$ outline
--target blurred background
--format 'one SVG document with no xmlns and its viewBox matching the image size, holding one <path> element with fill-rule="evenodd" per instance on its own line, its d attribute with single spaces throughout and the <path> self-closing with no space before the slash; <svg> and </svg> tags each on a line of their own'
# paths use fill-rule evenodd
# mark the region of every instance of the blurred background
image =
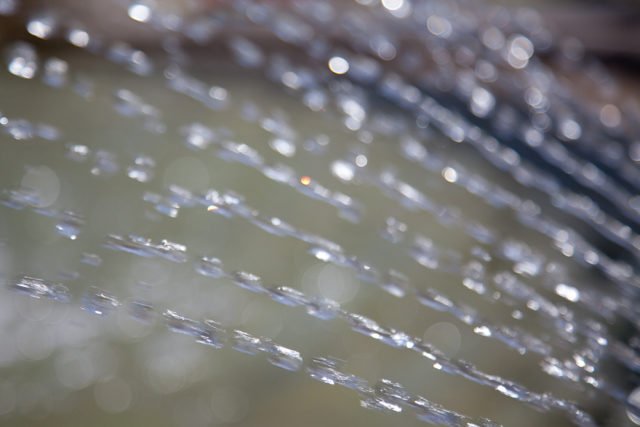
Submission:
<svg viewBox="0 0 640 427">
<path fill-rule="evenodd" d="M 213 319 L 229 331 L 240 330 L 298 351 L 307 364 L 313 357 L 331 356 L 344 360 L 344 370 L 373 383 L 384 377 L 402 384 L 408 391 L 476 420 L 485 418 L 504 426 L 580 426 L 560 409 L 538 410 L 521 400 L 437 368 L 418 352 L 395 348 L 356 331 L 339 319 L 323 320 L 238 286 L 232 278 L 198 274 L 193 264 L 202 256 L 219 258 L 226 271 L 247 271 L 260 276 L 265 286 L 288 286 L 310 297 L 334 300 L 347 312 L 358 313 L 432 344 L 449 359 L 468 361 L 482 371 L 514 381 L 534 392 L 574 402 L 602 426 L 634 426 L 624 399 L 637 385 L 637 374 L 603 349 L 590 373 L 574 370 L 579 349 L 593 350 L 585 336 L 565 340 L 561 332 L 569 325 L 603 324 L 607 335 L 637 356 L 637 323 L 624 310 L 634 313 L 638 300 L 636 283 L 599 268 L 598 261 L 576 261 L 573 251 L 544 235 L 487 192 L 469 190 L 480 177 L 523 199 L 523 211 L 533 205 L 613 260 L 637 269 L 635 241 L 602 232 L 604 214 L 637 231 L 636 169 L 640 156 L 637 122 L 640 9 L 636 1 L 549 1 L 433 2 L 424 36 L 408 24 L 418 7 L 402 15 L 410 2 L 278 2 L 247 2 L 187 1 L 0 1 L 0 42 L 4 56 L 0 76 L 0 279 L 7 284 L 0 293 L 0 426 L 350 426 L 425 425 L 407 408 L 399 414 L 363 409 L 357 392 L 311 379 L 303 368 L 293 373 L 278 368 L 263 355 L 251 356 L 233 350 L 231 343 L 218 350 L 167 330 L 162 313 L 167 308 L 192 319 Z M 349 60 L 359 18 L 370 36 L 391 35 L 373 45 L 383 70 L 415 78 L 439 103 L 500 140 L 518 156 L 558 180 L 562 193 L 528 184 L 521 170 L 499 166 L 472 144 L 456 140 L 454 120 L 443 130 L 373 85 L 350 78 L 356 63 Z M 535 110 L 522 81 L 553 81 L 545 98 L 562 106 L 544 111 L 557 126 L 567 157 L 599 165 L 630 197 L 621 208 L 598 179 L 580 181 L 577 174 L 539 154 L 535 138 L 521 141 L 499 127 L 528 123 L 528 112 L 509 121 L 493 105 Z M 453 310 L 426 308 L 413 293 L 398 299 L 381 288 L 386 279 L 367 280 L 367 268 L 358 269 L 315 251 L 306 239 L 274 228 L 272 217 L 338 245 L 345 256 L 355 257 L 381 273 L 400 270 L 414 289 L 438 291 L 483 321 L 469 324 Z M 108 237 L 133 235 L 185 245 L 187 263 L 154 252 L 111 250 Z M 556 365 L 533 351 L 515 351 L 481 326 L 516 327 L 550 345 Z M 224 204 L 201 205 L 194 197 L 211 189 L 241 195 L 251 215 L 223 214 Z M 11 291 L 24 275 L 68 288 L 70 299 Z M 489 52 L 494 27 L 509 44 L 526 38 L 524 66 Z M 490 98 L 468 96 L 480 106 L 467 110 L 464 78 L 470 69 L 481 82 L 484 69 L 501 77 L 485 79 Z M 562 208 L 565 189 L 585 195 L 602 210 L 590 219 Z M 293 20 L 279 26 L 264 25 L 264 15 L 308 18 L 315 36 L 298 43 L 304 29 Z M 604 158 L 601 141 L 614 141 L 631 172 Z M 495 279 L 506 275 L 524 281 L 531 292 L 508 294 Z M 132 302 L 144 302 L 148 314 L 132 315 Z M 467 282 L 472 269 L 481 269 L 480 285 Z M 565 289 L 599 297 L 588 303 Z M 410 67 L 413 50 L 426 57 Z M 348 16 L 353 28 L 337 21 Z M 224 145 L 231 140 L 246 147 Z"/>
</svg>

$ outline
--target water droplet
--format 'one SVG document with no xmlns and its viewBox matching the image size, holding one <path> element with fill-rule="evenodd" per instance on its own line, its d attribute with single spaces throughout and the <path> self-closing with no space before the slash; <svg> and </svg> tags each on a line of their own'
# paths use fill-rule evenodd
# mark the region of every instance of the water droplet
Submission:
<svg viewBox="0 0 640 427">
<path fill-rule="evenodd" d="M 232 345 L 234 349 L 245 354 L 254 355 L 261 352 L 265 350 L 265 345 L 262 340 L 247 333 L 239 330 L 234 330 L 232 333 Z"/>
<path fill-rule="evenodd" d="M 27 31 L 32 35 L 41 39 L 47 39 L 51 37 L 56 29 L 58 24 L 56 17 L 51 13 L 47 13 L 49 12 L 39 14 L 30 19 L 27 24 Z"/>
<path fill-rule="evenodd" d="M 404 238 L 408 230 L 408 228 L 406 224 L 393 217 L 388 217 L 385 222 L 385 226 L 381 232 L 381 236 L 392 243 L 396 244 L 404 240 Z"/>
<path fill-rule="evenodd" d="M 400 9 L 404 6 L 404 0 L 382 0 L 382 4 L 387 10 L 392 11 L 396 11 Z"/>
<path fill-rule="evenodd" d="M 71 240 L 76 240 L 84 224 L 84 220 L 76 213 L 68 211 L 66 211 L 60 216 L 59 221 L 56 225 L 56 229 L 59 234 Z"/>
<path fill-rule="evenodd" d="M 167 327 L 172 331 L 181 334 L 187 335 L 196 339 L 197 342 L 216 348 L 221 348 L 223 344 L 223 338 L 224 331 L 217 322 L 208 320 L 204 322 L 196 321 L 180 315 L 174 311 L 170 310 L 166 310 L 163 314 Z"/>
<path fill-rule="evenodd" d="M 154 252 L 159 256 L 166 259 L 174 262 L 183 263 L 187 261 L 186 246 L 181 244 L 176 243 L 166 240 L 162 240 L 160 244 L 156 245 L 152 245 Z"/>
<path fill-rule="evenodd" d="M 229 45 L 238 63 L 244 66 L 253 68 L 258 67 L 264 62 L 264 55 L 262 51 L 254 42 L 242 37 L 234 37 L 230 40 Z"/>
<path fill-rule="evenodd" d="M 344 365 L 344 361 L 330 357 L 326 358 L 322 357 L 317 357 L 312 359 L 307 369 L 307 370 L 312 378 L 329 385 L 333 385 L 338 384 L 343 381 L 344 375 L 340 370 Z"/>
<path fill-rule="evenodd" d="M 323 298 L 315 298 L 308 302 L 307 306 L 307 310 L 308 314 L 317 318 L 325 320 L 332 319 L 336 317 L 340 312 L 340 307 L 339 303 L 329 299 Z"/>
<path fill-rule="evenodd" d="M 23 277 L 11 283 L 10 288 L 17 291 L 38 299 L 43 298 L 49 299 L 61 302 L 66 302 L 70 301 L 70 295 L 68 289 L 63 285 L 47 282 L 42 279 L 26 276 Z"/>
<path fill-rule="evenodd" d="M 154 257 L 160 257 L 175 262 L 182 263 L 187 261 L 187 257 L 186 246 L 168 241 L 163 239 L 159 244 L 154 243 L 149 239 L 134 235 L 130 235 L 125 237 L 117 235 L 109 235 L 105 246 L 109 249 L 122 251 L 149 258 Z"/>
<path fill-rule="evenodd" d="M 0 0 L 0 15 L 7 16 L 13 15 L 18 10 L 19 4 L 18 0 Z"/>
<path fill-rule="evenodd" d="M 74 161 L 78 162 L 82 162 L 86 161 L 89 157 L 90 153 L 90 149 L 86 145 L 76 144 L 67 144 L 66 146 L 67 148 L 66 157 Z"/>
<path fill-rule="evenodd" d="M 84 295 L 82 301 L 82 309 L 98 316 L 105 316 L 109 314 L 120 306 L 119 301 L 112 295 L 104 291 L 94 287 L 87 291 Z"/>
<path fill-rule="evenodd" d="M 198 123 L 193 123 L 189 125 L 181 128 L 181 133 L 184 138 L 185 145 L 190 148 L 196 150 L 204 150 L 208 148 L 214 140 L 215 135 L 212 129 Z"/>
<path fill-rule="evenodd" d="M 573 302 L 577 302 L 580 298 L 580 294 L 579 290 L 572 286 L 566 284 L 560 283 L 555 286 L 555 290 L 556 294 L 564 298 L 569 301 Z"/>
<path fill-rule="evenodd" d="M 155 315 L 154 308 L 152 304 L 142 301 L 138 300 L 130 300 L 127 305 L 127 312 L 135 319 L 141 322 L 147 323 L 151 323 Z"/>
<path fill-rule="evenodd" d="M 407 391 L 401 384 L 391 381 L 387 379 L 380 379 L 376 384 L 374 388 L 377 395 L 385 399 L 399 403 L 403 403 L 409 401 L 411 396 Z"/>
<path fill-rule="evenodd" d="M 475 327 L 473 331 L 477 334 L 483 336 L 488 337 L 492 335 L 492 332 L 490 328 L 486 326 L 482 325 L 484 326 L 479 326 Z"/>
<path fill-rule="evenodd" d="M 380 284 L 381 288 L 390 294 L 398 298 L 402 298 L 406 296 L 408 292 L 412 290 L 408 277 L 402 273 L 395 270 L 389 270 L 385 275 L 383 279 Z"/>
<path fill-rule="evenodd" d="M 398 404 L 389 401 L 375 395 L 370 395 L 360 401 L 362 407 L 366 409 L 371 409 L 380 411 L 388 413 L 398 413 L 402 412 L 402 407 Z"/>
<path fill-rule="evenodd" d="M 205 320 L 203 323 L 203 328 L 201 333 L 196 342 L 218 349 L 224 347 L 224 337 L 226 332 L 219 323 L 211 320 Z"/>
<path fill-rule="evenodd" d="M 332 163 L 331 168 L 333 175 L 343 181 L 347 182 L 352 181 L 355 175 L 355 170 L 354 165 L 345 161 L 339 160 Z"/>
<path fill-rule="evenodd" d="M 146 22 L 150 20 L 151 16 L 151 9 L 148 5 L 140 3 L 132 3 L 128 9 L 128 13 L 129 17 L 135 21 L 140 22 Z"/>
<path fill-rule="evenodd" d="M 284 286 L 280 286 L 278 287 L 269 289 L 268 291 L 272 298 L 276 301 L 282 304 L 290 306 L 299 306 L 306 305 L 308 301 L 305 295 L 301 292 L 297 290 Z"/>
<path fill-rule="evenodd" d="M 478 117 L 482 118 L 486 117 L 493 111 L 495 104 L 495 98 L 493 94 L 487 90 L 481 87 L 477 87 L 473 89 L 471 94 L 470 109 L 473 114 Z"/>
<path fill-rule="evenodd" d="M 15 76 L 27 79 L 32 79 L 35 75 L 38 69 L 38 56 L 33 46 L 25 42 L 15 42 L 7 49 L 6 58 L 8 65 L 8 71 Z"/>
<path fill-rule="evenodd" d="M 61 59 L 57 58 L 51 58 L 44 62 L 44 70 L 43 81 L 47 84 L 54 87 L 61 87 L 67 84 L 68 78 L 68 74 L 69 66 L 67 62 Z"/>
<path fill-rule="evenodd" d="M 242 271 L 237 271 L 232 274 L 234 282 L 239 286 L 244 289 L 257 293 L 265 293 L 266 291 L 265 287 L 262 284 L 260 277 L 251 273 L 246 272 Z"/>
<path fill-rule="evenodd" d="M 30 207 L 38 207 L 43 205 L 43 203 L 34 190 L 30 189 L 20 189 L 18 190 L 11 190 L 3 192 L 1 201 L 3 205 L 14 209 L 21 210 Z"/>
<path fill-rule="evenodd" d="M 218 156 L 222 159 L 231 162 L 236 162 L 244 164 L 251 167 L 258 168 L 263 165 L 263 160 L 257 151 L 245 144 L 240 144 L 228 141 L 221 144 L 221 148 L 218 152 Z"/>
<path fill-rule="evenodd" d="M 222 263 L 219 259 L 211 257 L 203 257 L 196 263 L 196 271 L 201 275 L 213 278 L 219 278 L 226 277 L 226 272 L 224 271 Z"/>
<path fill-rule="evenodd" d="M 292 141 L 285 139 L 280 138 L 276 138 L 271 140 L 269 144 L 272 149 L 282 155 L 286 157 L 293 157 L 296 152 L 296 146 Z"/>
<path fill-rule="evenodd" d="M 581 137 L 582 133 L 582 129 L 579 123 L 572 119 L 563 119 L 559 125 L 562 136 L 568 140 L 572 141 L 577 140 Z"/>
<path fill-rule="evenodd" d="M 115 155 L 109 152 L 102 150 L 97 150 L 94 155 L 94 165 L 91 170 L 91 173 L 96 176 L 105 176 L 105 177 L 113 175 L 118 172 L 119 168 Z"/>
<path fill-rule="evenodd" d="M 144 183 L 148 182 L 152 180 L 154 175 L 155 161 L 151 158 L 147 156 L 141 155 L 134 158 L 134 164 L 127 169 L 127 175 L 132 179 L 136 181 Z"/>
<path fill-rule="evenodd" d="M 116 63 L 125 65 L 130 70 L 135 73 L 143 76 L 150 75 L 154 69 L 154 65 L 150 58 L 142 51 L 133 48 L 128 44 L 124 42 L 116 42 L 108 49 L 107 57 L 112 61 Z"/>
<path fill-rule="evenodd" d="M 437 269 L 439 265 L 439 252 L 433 243 L 432 240 L 418 234 L 415 239 L 411 251 L 412 257 L 420 264 L 430 269 Z"/>
<path fill-rule="evenodd" d="M 314 137 L 306 139 L 303 145 L 304 149 L 314 154 L 320 154 L 324 153 L 329 145 L 330 141 L 329 137 L 325 135 L 319 135 Z M 640 161 L 640 154 L 638 157 Z"/>
<path fill-rule="evenodd" d="M 333 56 L 328 62 L 328 66 L 330 70 L 334 73 L 339 75 L 347 73 L 349 70 L 349 62 L 345 58 L 338 56 Z"/>
<path fill-rule="evenodd" d="M 428 18 L 426 22 L 428 30 L 434 35 L 445 39 L 450 37 L 452 33 L 452 26 L 449 20 L 443 17 L 437 15 L 433 15 Z"/>
<path fill-rule="evenodd" d="M 83 48 L 88 46 L 91 40 L 89 33 L 85 29 L 78 27 L 68 29 L 67 38 L 71 44 L 77 47 Z"/>
<path fill-rule="evenodd" d="M 353 330 L 364 335 L 366 335 L 377 340 L 382 340 L 390 335 L 389 331 L 381 327 L 378 323 L 371 319 L 364 316 L 352 313 L 349 313 L 347 316 Z"/>
<path fill-rule="evenodd" d="M 508 48 L 506 59 L 511 66 L 516 69 L 521 69 L 526 67 L 534 53 L 534 47 L 531 41 L 526 37 L 521 35 L 517 35 L 510 38 Z"/>
<path fill-rule="evenodd" d="M 303 360 L 299 352 L 288 348 L 277 345 L 271 345 L 266 350 L 269 355 L 268 359 L 270 363 L 283 369 L 291 371 L 298 371 L 302 366 Z"/>
</svg>

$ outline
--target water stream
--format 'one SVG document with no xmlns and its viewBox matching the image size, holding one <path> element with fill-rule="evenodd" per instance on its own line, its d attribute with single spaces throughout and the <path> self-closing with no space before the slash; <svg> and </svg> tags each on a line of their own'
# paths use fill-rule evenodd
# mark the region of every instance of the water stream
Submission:
<svg viewBox="0 0 640 427">
<path fill-rule="evenodd" d="M 640 148 L 637 136 L 640 105 L 598 61 L 584 54 L 574 40 L 556 39 L 534 11 L 467 1 L 358 0 L 343 3 L 307 0 L 280 2 L 141 2 L 34 7 L 11 0 L 0 0 L 0 19 L 19 27 L 4 41 L 0 83 L 0 303 L 0 425 L 97 425 L 99 419 L 125 426 L 289 425 L 610 426 L 640 424 L 640 392 L 636 391 L 640 366 L 640 272 Z"/>
</svg>

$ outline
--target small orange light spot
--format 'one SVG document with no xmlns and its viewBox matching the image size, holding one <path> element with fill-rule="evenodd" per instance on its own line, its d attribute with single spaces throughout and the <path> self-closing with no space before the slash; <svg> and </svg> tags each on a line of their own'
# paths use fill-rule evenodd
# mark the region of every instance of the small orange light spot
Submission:
<svg viewBox="0 0 640 427">
<path fill-rule="evenodd" d="M 300 179 L 300 183 L 303 185 L 308 186 L 311 182 L 311 178 L 308 176 L 302 176 Z"/>
<path fill-rule="evenodd" d="M 210 212 L 215 211 L 219 209 L 218 207 L 214 205 L 211 205 L 207 207 L 207 210 Z"/>
</svg>

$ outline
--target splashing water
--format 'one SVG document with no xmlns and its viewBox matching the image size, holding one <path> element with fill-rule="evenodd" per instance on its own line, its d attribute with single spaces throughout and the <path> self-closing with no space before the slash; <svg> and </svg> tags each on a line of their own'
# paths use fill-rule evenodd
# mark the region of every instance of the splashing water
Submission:
<svg viewBox="0 0 640 427">
<path fill-rule="evenodd" d="M 0 421 L 15 425 L 84 425 L 104 413 L 121 413 L 121 423 L 187 426 L 240 425 L 336 425 L 559 426 L 617 426 L 640 421 L 637 385 L 639 337 L 640 175 L 637 152 L 639 106 L 595 60 L 563 47 L 532 10 L 508 10 L 465 2 L 396 0 L 341 2 L 297 0 L 275 4 L 249 1 L 221 2 L 211 9 L 192 1 L 179 9 L 167 2 L 114 3 L 108 15 L 124 33 L 105 30 L 90 13 L 62 6 L 33 10 L 15 1 L 0 1 L 0 14 L 23 26 L 14 41 L 3 41 L 3 71 L 0 75 L 0 279 L 6 282 L 0 296 L 0 366 L 7 372 L 0 381 Z M 77 416 L 90 397 L 90 411 Z"/>
</svg>

